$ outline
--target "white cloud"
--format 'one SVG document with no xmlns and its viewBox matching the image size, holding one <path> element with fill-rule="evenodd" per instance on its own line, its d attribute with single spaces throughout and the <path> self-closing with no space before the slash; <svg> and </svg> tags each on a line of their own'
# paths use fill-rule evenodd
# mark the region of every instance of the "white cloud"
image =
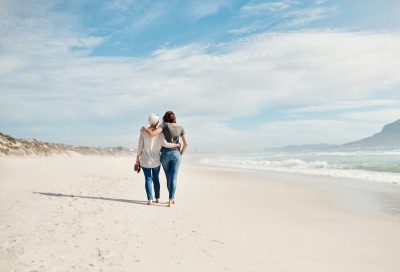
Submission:
<svg viewBox="0 0 400 272">
<path fill-rule="evenodd" d="M 365 138 L 379 132 L 385 124 L 388 124 L 400 119 L 400 108 L 393 108 L 373 110 L 365 110 L 342 114 L 335 119 L 305 119 L 286 121 L 277 121 L 271 122 L 260 127 L 259 133 L 265 135 L 264 140 L 268 147 L 285 145 L 290 144 L 296 144 L 300 145 L 307 144 L 327 143 L 332 144 L 343 144 Z M 369 106 L 367 102 L 365 106 Z"/>
<path fill-rule="evenodd" d="M 179 59 L 186 59 L 192 56 L 197 56 L 201 55 L 207 51 L 208 47 L 209 46 L 202 44 L 190 44 L 188 45 L 187 45 L 175 48 L 169 48 L 167 47 L 161 48 L 153 52 L 152 55 L 153 56 L 160 60 L 167 61 L 171 61 Z"/>
<path fill-rule="evenodd" d="M 236 35 L 242 35 L 256 32 L 257 31 L 264 28 L 264 26 L 250 25 L 247 26 L 230 30 L 227 32 Z"/>
<path fill-rule="evenodd" d="M 337 14 L 339 9 L 337 5 L 332 7 L 325 7 L 309 8 L 296 10 L 292 10 L 285 13 L 282 17 L 289 20 L 282 24 L 283 26 L 288 28 L 307 25 L 308 24 L 315 21 L 321 20 L 321 19 L 333 16 Z"/>
<path fill-rule="evenodd" d="M 370 130 L 363 124 L 359 124 L 356 130 L 354 126 L 354 123 L 347 120 L 336 120 L 315 119 L 311 120 L 281 121 L 271 122 L 260 128 L 260 132 L 267 136 L 264 139 L 265 147 L 284 146 L 290 144 L 300 145 L 307 144 L 317 144 L 321 143 L 336 144 L 342 144 L 369 136 Z"/>
<path fill-rule="evenodd" d="M 315 0 L 315 4 L 318 5 L 325 3 L 327 0 Z"/>
<path fill-rule="evenodd" d="M 143 29 L 157 20 L 163 15 L 164 15 L 165 10 L 167 7 L 163 4 L 158 4 L 160 3 L 152 5 L 148 10 L 146 10 L 136 15 L 133 19 L 131 18 L 126 18 L 132 20 L 132 22 L 130 28 L 134 33 Z"/>
<path fill-rule="evenodd" d="M 204 17 L 218 13 L 221 8 L 224 8 L 229 6 L 229 1 L 225 0 L 192 0 L 188 6 L 186 10 L 187 15 L 192 19 L 196 20 L 201 18 Z"/>
<path fill-rule="evenodd" d="M 300 2 L 299 1 L 291 0 L 285 0 L 281 1 L 273 2 L 257 1 L 253 1 L 245 5 L 241 8 L 241 15 L 245 16 L 249 16 L 260 15 L 264 14 L 267 12 L 275 12 L 287 10 L 300 4 Z"/>
<path fill-rule="evenodd" d="M 55 12 L 47 12 L 50 8 L 51 4 L 39 1 L 35 2 L 27 2 L 23 4 L 16 2 L 6 1 L 8 4 L 6 8 L 0 12 L 0 44 L 2 51 L 2 55 L 12 56 L 18 54 L 18 58 L 21 55 L 39 56 L 47 58 L 53 57 L 68 58 L 72 55 L 86 55 L 103 42 L 103 38 L 93 37 L 74 30 L 75 27 L 78 28 L 78 19 L 71 15 Z M 20 5 L 24 5 L 22 9 Z"/>
<path fill-rule="evenodd" d="M 1 61 L 0 66 L 0 77 L 1 75 L 1 74 L 13 72 L 19 68 L 23 67 L 26 65 L 25 60 L 17 56 L 3 55 L 5 56 L 0 57 Z"/>
<path fill-rule="evenodd" d="M 114 29 L 118 29 L 118 32 L 128 33 L 130 35 L 141 31 L 150 25 L 155 23 L 169 11 L 169 2 L 146 0 L 142 1 L 132 0 L 118 0 L 116 1 L 110 1 L 105 3 L 101 11 L 105 14 L 112 13 L 113 16 L 106 16 L 111 18 L 109 20 L 106 24 L 112 25 Z"/>
<path fill-rule="evenodd" d="M 126 12 L 132 9 L 138 8 L 140 5 L 138 1 L 136 0 L 113 0 L 115 1 L 110 1 L 106 3 L 104 9 L 106 10 L 110 10 L 114 11 L 115 10 L 121 12 Z"/>
<path fill-rule="evenodd" d="M 267 29 L 289 29 L 305 27 L 311 23 L 330 17 L 337 15 L 339 11 L 339 6 L 322 6 L 323 1 L 318 1 L 313 4 L 315 5 L 305 5 L 302 2 L 293 0 L 284 0 L 286 1 L 267 2 L 263 1 L 251 2 L 243 6 L 240 11 L 240 16 L 243 18 L 250 18 L 253 20 L 246 23 L 246 25 L 236 29 L 230 30 L 229 32 L 237 35 L 241 35 L 264 30 Z"/>
<path fill-rule="evenodd" d="M 400 89 L 400 35 L 393 33 L 380 34 L 370 33 L 326 32 L 271 33 L 247 37 L 235 42 L 213 46 L 192 44 L 177 48 L 162 48 L 148 58 L 116 57 L 91 57 L 87 54 L 103 41 L 58 23 L 55 14 L 41 18 L 37 16 L 26 18 L 17 15 L 2 21 L 0 45 L 5 51 L 0 57 L 0 122 L 19 124 L 26 126 L 58 122 L 69 124 L 72 132 L 76 123 L 97 125 L 108 131 L 122 123 L 138 127 L 145 124 L 146 117 L 151 112 L 161 113 L 173 109 L 194 139 L 190 146 L 201 149 L 205 146 L 212 148 L 238 148 L 238 143 L 244 143 L 243 148 L 263 148 L 265 139 L 276 145 L 288 143 L 308 143 L 324 141 L 338 143 L 359 138 L 356 126 L 364 126 L 350 118 L 325 125 L 326 120 L 297 123 L 269 123 L 261 133 L 229 128 L 228 122 L 238 117 L 250 116 L 259 113 L 269 106 L 275 107 L 299 104 L 316 104 L 322 107 L 334 109 L 337 102 L 369 100 L 372 96 L 377 99 L 383 94 Z M 303 126 L 303 131 L 294 142 L 289 137 Z M 312 134 L 304 130 L 307 124 L 316 126 Z M 132 132 L 128 131 L 115 133 L 119 135 Z M 16 20 L 23 20 L 18 24 L 12 24 Z M 93 142 L 98 145 L 107 143 Z"/>
<path fill-rule="evenodd" d="M 400 100 L 392 100 L 374 99 L 376 100 L 369 99 L 364 100 L 354 101 L 340 101 L 324 104 L 296 108 L 284 111 L 284 112 L 289 113 L 298 113 L 321 112 L 334 111 L 341 110 L 345 110 L 365 108 L 369 107 L 400 106 Z"/>
<path fill-rule="evenodd" d="M 381 124 L 381 125 L 391 123 L 400 119 L 400 107 L 389 107 L 385 109 L 373 110 L 369 110 L 342 114 L 341 117 L 354 122 L 360 123 L 364 123 Z"/>
</svg>

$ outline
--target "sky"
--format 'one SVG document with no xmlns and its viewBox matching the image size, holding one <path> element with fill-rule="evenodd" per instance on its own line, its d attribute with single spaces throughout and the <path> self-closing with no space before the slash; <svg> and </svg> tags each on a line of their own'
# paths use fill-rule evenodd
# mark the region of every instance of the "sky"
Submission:
<svg viewBox="0 0 400 272">
<path fill-rule="evenodd" d="M 342 144 L 370 136 L 382 129 L 383 125 L 400 119 L 400 1 L 396 0 L 289 0 L 277 1 L 199 0 L 138 1 L 134 0 L 99 1 L 85 0 L 0 0 L 0 132 L 19 138 L 33 138 L 44 141 L 87 146 L 115 146 L 136 147 L 140 128 L 148 125 L 147 118 L 152 112 L 162 116 L 170 109 L 176 114 L 178 123 L 184 127 L 189 144 L 189 151 L 259 151 L 266 147 L 325 143 Z"/>
</svg>

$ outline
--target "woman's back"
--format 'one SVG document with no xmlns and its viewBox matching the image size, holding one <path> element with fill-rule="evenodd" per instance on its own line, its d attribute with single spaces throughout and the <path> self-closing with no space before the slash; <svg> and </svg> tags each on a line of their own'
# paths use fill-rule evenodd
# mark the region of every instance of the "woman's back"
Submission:
<svg viewBox="0 0 400 272">
<path fill-rule="evenodd" d="M 160 152 L 162 145 L 162 141 L 165 140 L 163 135 L 161 134 L 152 137 L 143 132 L 141 132 L 140 136 L 138 149 L 138 153 L 141 154 L 141 165 L 144 167 L 148 168 L 152 168 L 156 167 L 160 165 Z"/>
<path fill-rule="evenodd" d="M 168 122 L 164 122 L 159 126 L 163 129 L 163 133 L 162 133 L 168 143 L 173 143 L 178 144 L 180 136 L 181 136 L 185 134 L 184 128 L 182 126 L 174 124 Z M 166 148 L 164 147 L 163 146 L 162 151 L 169 150 L 171 150 L 171 148 Z M 179 148 L 172 148 L 173 149 L 179 150 Z"/>
</svg>

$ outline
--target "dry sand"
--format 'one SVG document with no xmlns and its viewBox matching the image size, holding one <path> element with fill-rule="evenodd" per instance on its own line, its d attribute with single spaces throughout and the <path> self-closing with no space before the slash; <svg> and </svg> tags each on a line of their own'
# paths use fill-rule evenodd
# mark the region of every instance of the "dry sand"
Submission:
<svg viewBox="0 0 400 272">
<path fill-rule="evenodd" d="M 285 179 L 262 177 L 248 171 L 207 167 L 191 162 L 190 157 L 185 157 L 180 172 L 176 197 L 177 203 L 174 208 L 166 208 L 167 195 L 164 175 L 161 171 L 162 204 L 147 206 L 143 174 L 133 173 L 133 158 L 123 157 L 24 157 L 9 157 L 0 159 L 0 271 L 207 271 L 324 271 L 379 272 L 400 271 L 400 217 L 386 213 L 362 211 L 353 208 L 349 203 L 349 196 L 337 189 L 345 186 L 318 181 L 307 183 L 304 177 L 292 175 Z M 399 195 L 399 187 L 391 187 L 392 193 Z"/>
</svg>

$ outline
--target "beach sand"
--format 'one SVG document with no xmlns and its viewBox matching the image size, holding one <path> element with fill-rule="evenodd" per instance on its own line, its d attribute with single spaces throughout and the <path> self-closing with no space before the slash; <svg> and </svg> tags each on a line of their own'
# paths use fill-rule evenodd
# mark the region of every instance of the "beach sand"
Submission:
<svg viewBox="0 0 400 272">
<path fill-rule="evenodd" d="M 204 166 L 196 163 L 196 157 L 189 155 L 184 157 L 179 176 L 176 197 L 177 204 L 172 208 L 167 207 L 167 193 L 163 171 L 160 175 L 162 195 L 160 204 L 147 206 L 143 174 L 133 173 L 134 157 L 98 157 L 90 156 L 68 157 L 0 157 L 0 271 L 206 271 L 325 271 L 378 272 L 400 271 L 400 216 L 394 212 L 387 212 L 378 200 L 390 196 L 395 199 L 391 202 L 396 204 L 400 193 L 400 186 L 382 185 L 373 186 L 366 182 L 351 183 L 320 177 L 313 177 Z"/>
</svg>

